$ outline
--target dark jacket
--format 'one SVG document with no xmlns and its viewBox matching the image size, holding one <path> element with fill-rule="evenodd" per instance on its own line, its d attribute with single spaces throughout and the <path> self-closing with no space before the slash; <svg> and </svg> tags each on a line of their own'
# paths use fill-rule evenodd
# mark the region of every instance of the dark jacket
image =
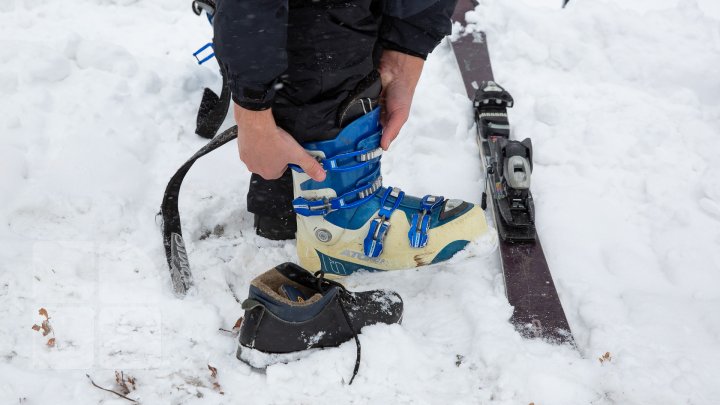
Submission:
<svg viewBox="0 0 720 405">
<path fill-rule="evenodd" d="M 457 0 L 220 0 L 214 20 L 214 42 L 216 54 L 228 73 L 233 99 L 236 103 L 248 109 L 259 110 L 270 108 L 275 100 L 277 88 L 288 84 L 301 83 L 310 71 L 332 71 L 340 73 L 352 65 L 372 64 L 373 53 L 377 54 L 378 48 L 390 49 L 425 58 L 451 30 L 450 18 Z M 298 103 L 308 102 L 299 99 Z"/>
</svg>

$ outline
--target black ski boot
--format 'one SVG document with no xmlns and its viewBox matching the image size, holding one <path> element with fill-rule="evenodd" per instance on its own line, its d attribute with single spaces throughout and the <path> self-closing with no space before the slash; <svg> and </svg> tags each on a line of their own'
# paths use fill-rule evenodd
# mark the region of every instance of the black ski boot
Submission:
<svg viewBox="0 0 720 405">
<path fill-rule="evenodd" d="M 274 240 L 278 241 L 295 239 L 295 235 L 297 227 L 295 214 L 278 217 L 270 216 L 266 216 L 255 214 L 254 217 L 254 225 L 257 235 L 270 240 Z"/>
<path fill-rule="evenodd" d="M 256 174 L 252 174 L 247 198 L 248 210 L 254 214 L 254 225 L 257 235 L 272 240 L 294 240 L 297 227 L 296 217 L 292 205 L 292 177 L 289 169 L 277 180 L 266 180 Z"/>
<path fill-rule="evenodd" d="M 357 373 L 360 362 L 360 343 L 357 335 L 364 326 L 379 323 L 392 324 L 401 322 L 403 310 L 402 298 L 396 292 L 380 290 L 353 293 L 345 289 L 340 283 L 325 279 L 322 272 L 313 274 L 292 263 L 285 263 L 260 275 L 251 282 L 249 297 L 242 304 L 245 314 L 240 330 L 237 358 L 255 368 L 264 368 L 272 364 L 292 361 L 301 357 L 303 351 L 316 348 L 335 347 L 353 338 L 357 345 L 357 358 L 350 384 Z"/>
</svg>

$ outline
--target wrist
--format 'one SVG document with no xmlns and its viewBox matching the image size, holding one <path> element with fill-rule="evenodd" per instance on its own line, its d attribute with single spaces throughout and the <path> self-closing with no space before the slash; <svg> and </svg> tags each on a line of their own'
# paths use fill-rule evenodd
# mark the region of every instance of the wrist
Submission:
<svg viewBox="0 0 720 405">
<path fill-rule="evenodd" d="M 383 50 L 387 50 L 394 51 L 413 56 L 418 57 L 424 60 L 428 59 L 427 58 L 427 54 L 417 52 L 407 48 L 401 46 L 390 41 L 380 40 L 381 45 Z"/>
<path fill-rule="evenodd" d="M 397 78 L 403 78 L 408 79 L 414 82 L 418 81 L 425 62 L 423 58 L 394 50 L 384 49 L 380 59 L 379 70 L 381 74 L 391 81 Z"/>
<path fill-rule="evenodd" d="M 271 109 L 257 111 L 244 108 L 234 103 L 234 116 L 240 132 L 252 135 L 264 135 L 272 129 L 276 128 L 275 121 Z"/>
</svg>

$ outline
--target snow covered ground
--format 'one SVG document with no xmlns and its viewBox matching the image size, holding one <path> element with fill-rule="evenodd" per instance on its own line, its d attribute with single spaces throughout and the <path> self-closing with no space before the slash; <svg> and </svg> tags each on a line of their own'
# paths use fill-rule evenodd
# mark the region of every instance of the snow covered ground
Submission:
<svg viewBox="0 0 720 405">
<path fill-rule="evenodd" d="M 242 312 L 239 304 L 254 276 L 281 262 L 294 260 L 294 246 L 256 238 L 244 200 L 249 176 L 232 144 L 199 162 L 187 178 L 180 202 L 197 289 L 182 302 L 172 296 L 156 216 L 165 184 L 176 168 L 205 142 L 193 134 L 196 109 L 203 86 L 220 86 L 213 66 L 197 67 L 189 54 L 210 37 L 210 27 L 190 12 L 187 0 L 0 1 L 0 404 L 121 404 L 129 402 L 92 387 L 85 374 L 102 386 L 113 388 L 116 369 L 136 377 L 137 389 L 128 395 L 146 404 L 318 404 L 720 404 L 720 139 L 720 4 L 715 0 L 575 0 L 562 12 L 556 0 L 483 0 L 473 17 L 488 34 L 497 79 L 515 95 L 515 137 L 532 137 L 535 147 L 534 185 L 540 233 L 579 351 L 520 338 L 507 321 L 512 311 L 505 298 L 496 256 L 462 257 L 429 269 L 352 276 L 346 283 L 353 289 L 385 287 L 397 290 L 407 303 L 403 326 L 371 326 L 362 331 L 363 362 L 355 384 L 347 386 L 356 351 L 352 342 L 258 374 L 234 359 L 235 340 L 217 328 L 230 329 Z M 450 49 L 443 44 L 429 59 L 408 125 L 384 159 L 385 182 L 417 194 L 433 193 L 479 201 L 482 184 L 468 103 Z M 43 321 L 38 309 L 48 309 L 56 346 L 30 327 Z M 208 364 L 218 369 L 217 382 L 211 376 Z"/>
</svg>

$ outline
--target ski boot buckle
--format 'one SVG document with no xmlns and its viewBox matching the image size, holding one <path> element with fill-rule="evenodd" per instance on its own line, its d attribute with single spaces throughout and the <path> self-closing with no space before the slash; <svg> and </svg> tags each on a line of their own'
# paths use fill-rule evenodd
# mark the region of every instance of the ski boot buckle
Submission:
<svg viewBox="0 0 720 405">
<path fill-rule="evenodd" d="M 364 241 L 364 252 L 366 256 L 376 258 L 383 252 L 383 242 L 386 234 L 389 229 L 391 224 L 389 220 L 393 212 L 397 209 L 405 194 L 399 188 L 393 187 L 386 190 L 382 200 L 382 205 L 378 213 L 378 217 L 372 220 L 368 234 Z M 389 197 L 395 198 L 394 202 L 390 206 L 387 201 Z"/>
<path fill-rule="evenodd" d="M 413 214 L 411 225 L 408 235 L 410 242 L 410 246 L 413 248 L 424 248 L 428 242 L 428 232 L 429 228 L 430 214 L 435 207 L 439 206 L 444 200 L 444 196 L 438 196 L 426 195 L 421 202 L 421 210 L 419 213 Z"/>
</svg>

